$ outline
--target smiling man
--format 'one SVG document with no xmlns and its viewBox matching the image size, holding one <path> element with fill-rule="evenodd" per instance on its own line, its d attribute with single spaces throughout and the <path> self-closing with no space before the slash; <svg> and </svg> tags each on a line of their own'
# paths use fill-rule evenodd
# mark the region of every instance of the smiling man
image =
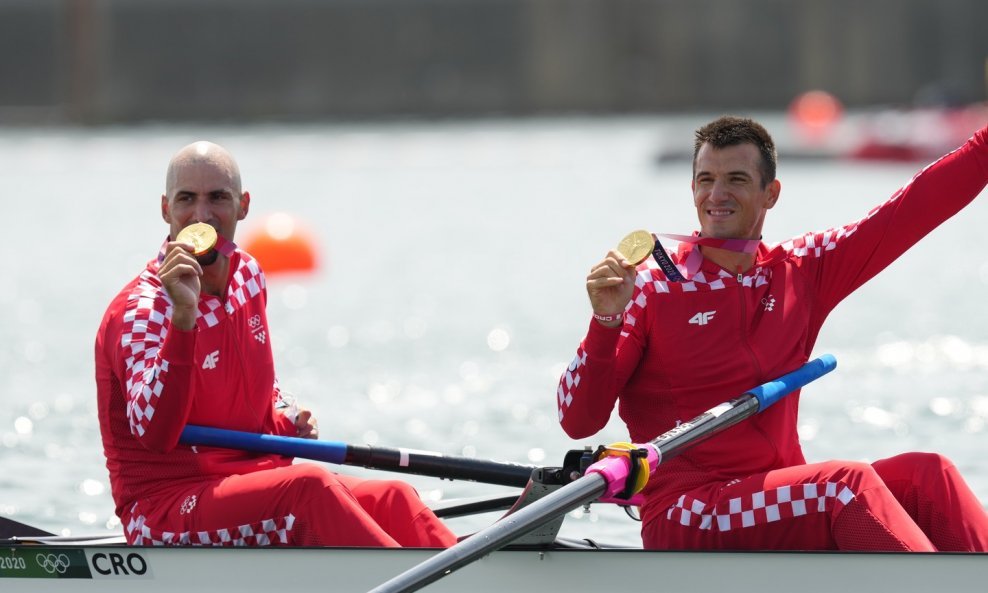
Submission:
<svg viewBox="0 0 988 593">
<path fill-rule="evenodd" d="M 988 182 L 988 128 L 983 129 L 963 146 L 921 171 L 912 181 L 858 221 L 828 231 L 808 233 L 772 246 L 760 242 L 765 217 L 781 197 L 774 143 L 762 125 L 748 119 L 721 117 L 696 131 L 691 189 L 701 229 L 668 255 L 661 249 L 638 267 L 614 250 L 590 270 L 586 285 L 593 312 L 589 330 L 558 386 L 557 403 L 561 425 L 572 438 L 590 437 L 605 426 L 616 403 L 634 442 L 646 442 L 720 403 L 801 366 L 809 359 L 824 319 L 838 303 L 977 196 Z M 844 461 L 806 463 L 797 434 L 798 393 L 659 466 L 644 490 L 642 537 L 646 547 L 672 549 L 820 549 L 918 551 L 988 551 L 988 517 L 951 462 L 937 454 L 909 453 L 871 463 Z"/>
<path fill-rule="evenodd" d="M 405 482 L 361 479 L 335 474 L 316 464 L 296 464 L 282 456 L 178 444 L 186 423 L 248 432 L 315 438 L 317 433 L 312 413 L 286 405 L 276 381 L 266 314 L 266 281 L 257 262 L 233 243 L 237 224 L 247 216 L 252 199 L 242 188 L 239 168 L 229 152 L 214 143 L 198 142 L 181 149 L 170 162 L 159 210 L 170 231 L 157 257 L 117 295 L 107 309 L 96 339 L 96 374 L 99 420 L 113 497 L 128 543 L 139 545 L 207 545 L 386 546 L 447 547 L 457 540 Z M 183 240 L 182 230 L 198 229 L 217 241 L 212 250 L 196 256 L 195 245 Z"/>
</svg>

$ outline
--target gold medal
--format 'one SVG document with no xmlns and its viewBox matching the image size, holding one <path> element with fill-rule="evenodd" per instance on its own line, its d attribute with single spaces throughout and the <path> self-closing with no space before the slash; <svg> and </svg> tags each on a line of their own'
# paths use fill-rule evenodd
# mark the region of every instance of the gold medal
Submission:
<svg viewBox="0 0 988 593">
<path fill-rule="evenodd" d="M 193 246 L 194 255 L 200 256 L 209 252 L 215 245 L 217 241 L 217 234 L 214 228 L 208 224 L 204 223 L 194 223 L 181 230 L 175 240 L 179 242 L 190 244 Z"/>
<path fill-rule="evenodd" d="M 653 236 L 650 232 L 643 230 L 637 230 L 632 232 L 622 239 L 617 247 L 617 251 L 625 257 L 632 265 L 637 265 L 644 261 L 652 252 L 655 246 L 655 240 Z"/>
</svg>

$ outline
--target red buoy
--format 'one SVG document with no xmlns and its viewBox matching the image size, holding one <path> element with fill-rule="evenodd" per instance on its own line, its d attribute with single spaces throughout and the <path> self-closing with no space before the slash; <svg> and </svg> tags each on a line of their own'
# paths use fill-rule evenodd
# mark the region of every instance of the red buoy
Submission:
<svg viewBox="0 0 988 593">
<path fill-rule="evenodd" d="M 789 106 L 788 113 L 791 120 L 800 131 L 811 138 L 817 139 L 830 133 L 843 116 L 843 105 L 834 95 L 822 90 L 811 90 L 796 97 Z"/>
<path fill-rule="evenodd" d="M 315 244 L 312 234 L 290 215 L 286 213 L 275 213 L 264 218 L 261 224 L 248 233 L 242 244 L 243 249 L 257 260 L 266 274 L 271 275 L 290 273 L 310 273 L 316 270 L 318 262 Z"/>
</svg>

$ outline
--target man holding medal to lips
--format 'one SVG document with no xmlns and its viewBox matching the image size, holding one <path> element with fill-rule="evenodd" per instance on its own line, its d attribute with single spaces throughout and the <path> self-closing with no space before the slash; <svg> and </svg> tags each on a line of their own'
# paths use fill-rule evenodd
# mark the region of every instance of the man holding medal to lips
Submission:
<svg viewBox="0 0 988 593">
<path fill-rule="evenodd" d="M 616 401 L 634 442 L 646 442 L 722 402 L 801 366 L 808 360 L 819 331 L 831 309 L 933 229 L 972 201 L 988 182 L 988 127 L 979 131 L 966 144 L 919 172 L 913 180 L 860 220 L 833 230 L 805 234 L 771 247 L 760 241 L 765 215 L 778 201 L 782 184 L 775 178 L 776 154 L 773 141 L 760 123 L 724 116 L 696 130 L 692 189 L 701 231 L 690 237 L 666 235 L 681 241 L 678 249 L 668 254 L 651 233 L 635 232 L 592 269 L 586 281 L 594 318 L 556 393 L 561 425 L 573 439 L 593 435 L 607 423 Z M 953 464 L 937 454 L 909 453 L 871 463 L 836 461 L 807 464 L 797 434 L 798 394 L 792 396 L 660 465 L 644 489 L 642 538 L 647 549 L 820 549 L 911 551 L 988 551 L 988 516 Z"/>
<path fill-rule="evenodd" d="M 189 423 L 250 432 L 316 438 L 316 424 L 310 412 L 290 406 L 277 387 L 267 324 L 265 278 L 256 261 L 232 243 L 237 223 L 248 215 L 251 195 L 242 189 L 238 166 L 226 149 L 208 142 L 198 142 L 181 149 L 170 162 L 160 211 L 170 233 L 156 259 L 121 291 L 107 309 L 96 339 L 96 371 L 99 419 L 113 497 L 129 543 L 140 545 L 213 545 L 384 546 L 447 547 L 457 540 L 405 482 L 366 480 L 335 474 L 315 464 L 296 464 L 282 456 L 178 444 L 180 432 Z"/>
</svg>

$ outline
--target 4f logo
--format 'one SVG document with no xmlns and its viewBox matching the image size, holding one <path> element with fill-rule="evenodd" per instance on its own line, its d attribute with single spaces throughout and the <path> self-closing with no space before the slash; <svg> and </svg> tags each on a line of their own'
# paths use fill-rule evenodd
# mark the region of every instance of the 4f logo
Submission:
<svg viewBox="0 0 988 593">
<path fill-rule="evenodd" d="M 205 357 L 203 361 L 202 368 L 205 369 L 216 369 L 219 359 L 219 350 L 216 350 Z"/>
<path fill-rule="evenodd" d="M 708 324 L 714 317 L 717 311 L 709 311 L 707 312 L 698 312 L 689 320 L 689 324 L 693 324 L 702 326 Z"/>
</svg>

